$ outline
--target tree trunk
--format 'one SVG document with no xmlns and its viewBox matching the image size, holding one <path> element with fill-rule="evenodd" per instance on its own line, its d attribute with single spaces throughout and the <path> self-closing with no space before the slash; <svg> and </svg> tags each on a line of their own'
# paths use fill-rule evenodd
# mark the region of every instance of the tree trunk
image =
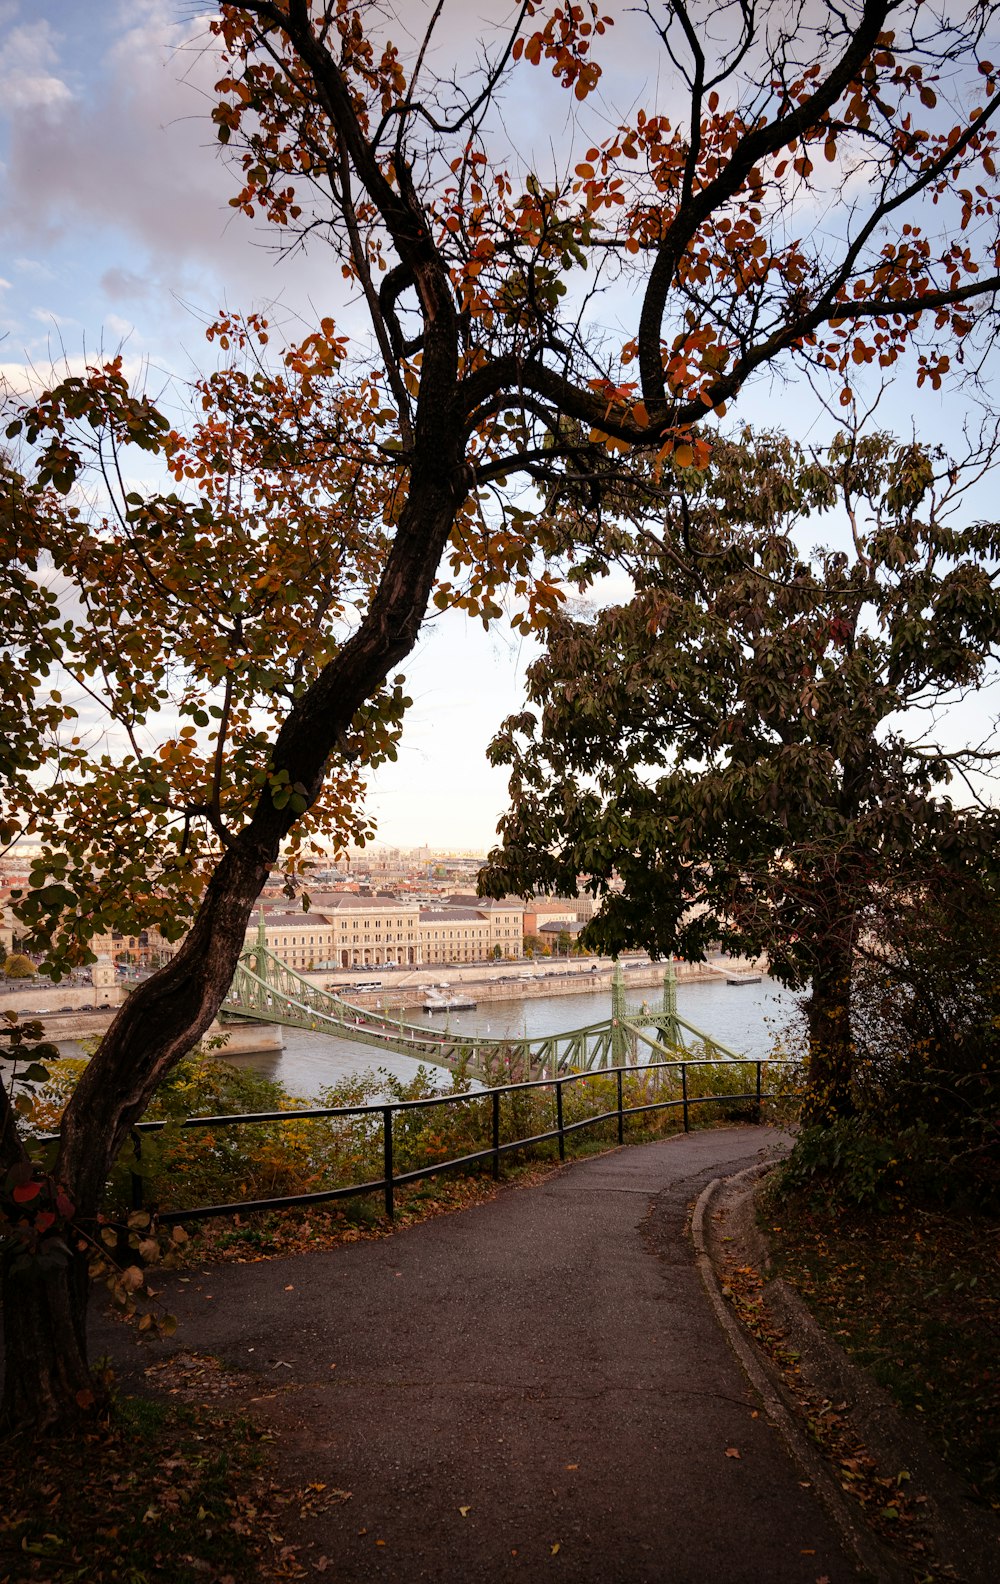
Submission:
<svg viewBox="0 0 1000 1584">
<path fill-rule="evenodd" d="M 43 1431 L 91 1412 L 103 1397 L 103 1388 L 92 1379 L 87 1353 L 86 1322 L 88 1283 L 86 1256 L 75 1251 L 68 1259 L 57 1261 L 54 1256 L 25 1255 L 14 1242 L 5 1252 L 0 1269 L 6 1366 L 0 1414 L 0 1436 L 20 1431 Z"/>
<path fill-rule="evenodd" d="M 188 1054 L 215 1016 L 231 982 L 254 906 L 295 815 L 277 811 L 265 790 L 250 821 L 221 855 L 190 931 L 176 957 L 130 994 L 82 1075 L 62 1120 L 59 1153 L 53 1174 L 86 1225 L 96 1214 L 113 1161 L 158 1084 Z M 412 648 L 418 634 L 437 566 L 466 486 L 464 470 L 455 461 L 455 446 L 432 446 L 431 478 L 418 489 L 417 468 L 382 581 L 362 625 L 295 704 L 276 739 L 271 761 L 314 800 L 321 789 L 326 762 L 360 705 Z M 79 1393 L 100 1395 L 88 1373 L 85 1336 L 86 1278 L 74 1270 L 41 1267 L 33 1279 L 4 1272 L 5 1336 L 4 1423 L 13 1430 L 72 1421 L 83 1409 Z"/>
<path fill-rule="evenodd" d="M 804 1107 L 804 1119 L 808 1125 L 826 1125 L 841 1117 L 852 1115 L 855 1109 L 852 1088 L 854 1056 L 850 1010 L 852 954 L 848 941 L 825 941 L 822 962 L 814 968 L 811 981 L 811 992 L 805 1006 L 809 1040 L 808 1089 Z"/>
<path fill-rule="evenodd" d="M 443 551 L 473 479 L 465 458 L 467 416 L 459 388 L 460 329 L 448 269 L 433 245 L 431 228 L 409 189 L 397 195 L 364 141 L 344 84 L 333 70 L 328 84 L 339 112 L 350 126 L 364 181 L 372 183 L 418 293 L 424 317 L 423 359 L 408 488 L 395 527 L 385 567 L 362 622 L 294 704 L 274 740 L 270 767 L 299 789 L 307 807 L 319 795 L 330 756 L 336 753 L 358 710 L 416 643 Z M 186 940 L 174 959 L 130 995 L 84 1072 L 63 1117 L 55 1178 L 85 1219 L 99 1207 L 110 1166 L 158 1085 L 195 1044 L 216 1014 L 231 982 L 254 905 L 296 815 L 274 805 L 270 787 L 264 787 L 244 828 L 228 839 Z M 74 1272 L 42 1269 L 30 1297 L 12 1293 L 15 1317 L 7 1325 L 5 1398 L 12 1425 L 50 1423 L 79 1413 L 79 1392 L 92 1389 L 86 1374 L 85 1291 L 78 1291 Z M 303 30 L 303 47 L 312 52 L 311 24 Z"/>
</svg>

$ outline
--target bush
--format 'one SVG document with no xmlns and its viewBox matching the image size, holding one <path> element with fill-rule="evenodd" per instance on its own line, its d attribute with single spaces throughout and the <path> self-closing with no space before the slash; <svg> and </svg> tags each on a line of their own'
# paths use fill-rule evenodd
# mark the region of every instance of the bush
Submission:
<svg viewBox="0 0 1000 1584">
<path fill-rule="evenodd" d="M 185 1128 L 180 1125 L 187 1118 L 300 1110 L 306 1105 L 280 1083 L 236 1067 L 210 1054 L 196 1053 L 178 1066 L 154 1097 L 145 1119 L 166 1122 L 162 1131 L 141 1133 L 141 1159 L 125 1149 L 111 1176 L 105 1209 L 112 1217 L 127 1213 L 131 1200 L 131 1173 L 137 1170 L 144 1182 L 143 1202 L 162 1211 L 320 1191 L 380 1180 L 384 1170 L 382 1116 L 378 1109 L 366 1115 Z M 492 1101 L 487 1091 L 468 1094 L 468 1075 L 420 1068 L 408 1083 L 383 1070 L 366 1072 L 320 1094 L 317 1106 L 335 1108 L 426 1100 L 447 1093 L 469 1095 L 462 1104 L 409 1106 L 393 1114 L 394 1169 L 398 1175 L 492 1148 Z M 683 1126 L 679 1068 L 627 1072 L 622 1083 L 625 1107 L 674 1101 L 673 1106 L 625 1119 L 629 1137 L 664 1137 Z M 500 1143 L 551 1132 L 557 1124 L 554 1090 L 549 1085 L 515 1089 L 500 1098 Z M 613 1076 L 595 1071 L 563 1085 L 564 1121 L 569 1124 L 617 1110 L 617 1084 Z M 82 1059 L 64 1059 L 50 1066 L 49 1080 L 35 1100 L 31 1122 L 35 1133 L 53 1131 L 85 1064 Z M 754 1091 L 754 1064 L 715 1063 L 689 1066 L 689 1096 Z M 588 1151 L 617 1141 L 617 1121 L 614 1117 L 568 1136 L 568 1151 Z M 744 1117 L 745 1105 L 722 1102 L 691 1106 L 691 1123 L 696 1127 Z M 525 1155 L 551 1159 L 558 1147 L 555 1139 L 525 1150 Z M 488 1161 L 468 1167 L 474 1174 L 488 1168 Z"/>
<path fill-rule="evenodd" d="M 21 953 L 14 953 L 6 957 L 3 963 L 3 975 L 9 979 L 23 980 L 36 977 L 38 972 L 28 956 Z"/>
<path fill-rule="evenodd" d="M 882 1212 L 908 1204 L 965 1208 L 991 1214 L 1000 1208 L 1000 1179 L 995 1168 L 995 1148 L 987 1137 L 978 1147 L 968 1137 L 961 1141 L 933 1129 L 925 1119 L 903 1126 L 889 1127 L 883 1115 L 865 1113 L 803 1130 L 781 1169 L 776 1188 L 780 1195 L 801 1194 L 814 1203 L 835 1203 Z"/>
</svg>

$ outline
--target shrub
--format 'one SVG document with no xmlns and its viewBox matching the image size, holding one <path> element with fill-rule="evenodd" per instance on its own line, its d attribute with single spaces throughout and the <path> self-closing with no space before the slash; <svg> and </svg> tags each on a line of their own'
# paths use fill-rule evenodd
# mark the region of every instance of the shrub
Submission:
<svg viewBox="0 0 1000 1584">
<path fill-rule="evenodd" d="M 3 963 L 3 973 L 6 978 L 11 979 L 23 980 L 36 977 L 38 972 L 28 956 L 22 953 L 11 953 Z"/>
<path fill-rule="evenodd" d="M 976 1148 L 967 1136 L 962 1142 L 933 1129 L 923 1118 L 903 1126 L 888 1127 L 884 1116 L 864 1113 L 803 1130 L 780 1171 L 777 1187 L 780 1194 L 801 1194 L 814 1202 L 837 1203 L 884 1212 L 908 1204 L 957 1207 L 990 1213 L 1000 1208 L 1000 1181 L 995 1169 L 995 1150 L 988 1137 Z"/>
</svg>

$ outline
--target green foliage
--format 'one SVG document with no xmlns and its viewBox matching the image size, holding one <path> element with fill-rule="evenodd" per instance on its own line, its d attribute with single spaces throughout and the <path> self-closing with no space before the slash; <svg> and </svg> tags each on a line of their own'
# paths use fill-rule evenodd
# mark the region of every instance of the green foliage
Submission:
<svg viewBox="0 0 1000 1584">
<path fill-rule="evenodd" d="M 378 583 L 390 542 L 385 511 L 391 468 L 371 469 L 366 422 L 376 417 L 363 395 L 345 390 L 338 373 L 344 347 L 325 346 L 321 381 L 312 340 L 268 366 L 266 321 L 222 319 L 207 332 L 230 351 L 223 367 L 198 382 L 190 413 L 175 427 L 147 396 L 130 388 L 119 359 L 93 366 L 14 409 L 7 433 L 24 447 L 18 468 L 4 461 L 1 483 L 12 507 L 0 528 L 4 572 L 0 601 L 6 653 L 0 659 L 0 840 L 28 829 L 41 845 L 26 886 L 13 893 L 13 913 L 55 977 L 90 957 L 92 934 L 116 928 L 129 935 L 154 925 L 171 941 L 183 935 L 220 853 L 263 804 L 287 815 L 289 862 L 321 828 L 336 842 L 369 834 L 357 764 L 393 757 L 407 701 L 400 676 L 375 680 L 328 763 L 325 791 L 270 761 L 275 737 L 308 687 L 339 651 L 344 634 Z M 69 700 L 85 694 L 98 705 L 109 730 L 102 753 L 94 753 Z M 139 492 L 126 481 L 152 457 L 169 484 Z M 37 574 L 41 567 L 61 580 L 61 605 Z M 100 480 L 101 507 L 91 505 L 93 480 Z"/>
<path fill-rule="evenodd" d="M 127 1150 L 112 1172 L 104 1209 L 108 1226 L 124 1227 L 134 1250 L 145 1246 L 151 1230 L 130 1222 L 131 1172 L 142 1175 L 145 1205 L 161 1210 L 309 1192 L 380 1179 L 383 1171 L 382 1112 L 358 1117 L 311 1119 L 292 1117 L 283 1122 L 181 1129 L 184 1118 L 297 1110 L 304 1105 L 277 1082 L 197 1053 L 181 1063 L 156 1095 L 145 1119 L 166 1121 L 163 1131 L 143 1134 L 139 1161 Z M 394 1114 L 394 1171 L 401 1174 L 492 1147 L 492 1104 L 488 1094 L 471 1093 L 463 1103 L 409 1107 Z M 317 1105 L 333 1108 L 419 1101 L 445 1093 L 468 1094 L 468 1078 L 460 1071 L 445 1078 L 440 1070 L 422 1068 L 407 1082 L 384 1070 L 366 1072 L 320 1093 Z M 696 1053 L 687 1069 L 691 1124 L 696 1127 L 757 1118 L 753 1101 L 697 1103 L 713 1095 L 754 1094 L 754 1064 L 699 1060 Z M 668 1103 L 667 1108 L 626 1120 L 629 1136 L 666 1136 L 682 1127 L 680 1068 L 655 1073 L 629 1072 L 622 1083 L 625 1107 Z M 554 1090 L 547 1086 L 504 1093 L 500 1103 L 501 1142 L 543 1133 L 556 1127 Z M 597 1072 L 563 1086 L 566 1124 L 617 1109 L 615 1078 Z M 47 1085 L 35 1099 L 32 1119 L 36 1132 L 55 1127 L 85 1064 L 77 1059 L 53 1063 Z M 568 1138 L 570 1152 L 616 1142 L 618 1126 L 613 1119 Z M 767 1070 L 764 1087 L 794 1093 L 797 1076 L 777 1067 Z M 552 1158 L 555 1142 L 534 1147 L 527 1155 Z M 784 1118 L 792 1099 L 772 1104 L 768 1116 Z M 497 1079 L 509 1083 L 513 1074 L 507 1069 Z M 246 1241 L 245 1229 L 231 1235 Z"/>
<path fill-rule="evenodd" d="M 805 1128 L 797 1137 L 792 1153 L 780 1169 L 779 1188 L 783 1195 L 801 1194 L 811 1203 L 848 1206 L 881 1214 L 908 1204 L 966 1209 L 992 1214 L 1000 1210 L 1000 1175 L 997 1171 L 996 1124 L 990 1118 L 991 1143 L 978 1140 L 978 1148 L 935 1129 L 933 1116 L 905 1124 L 874 1111 Z M 993 1156 L 988 1170 L 987 1156 Z"/>
<path fill-rule="evenodd" d="M 851 990 L 854 951 L 865 911 L 886 894 L 904 897 L 940 870 L 975 881 L 995 865 L 997 815 L 955 806 L 948 790 L 952 777 L 987 761 L 976 749 L 957 754 L 903 734 L 907 707 L 941 705 L 983 682 L 1000 649 L 1000 525 L 951 526 L 961 495 L 961 470 L 947 457 L 882 436 L 840 435 L 821 458 L 777 435 L 747 433 L 718 445 L 706 476 L 617 481 L 605 491 L 603 518 L 582 491 L 567 533 L 588 534 L 587 578 L 620 565 L 635 585 L 632 599 L 591 616 L 558 615 L 549 623 L 547 652 L 528 670 L 529 709 L 508 720 L 490 748 L 492 761 L 509 766 L 511 805 L 479 885 L 485 893 L 575 892 L 579 874 L 602 904 L 584 934 L 585 943 L 611 953 L 632 945 L 698 960 L 715 939 L 734 952 L 767 956 L 772 973 L 790 987 L 810 986 L 811 1082 L 824 1110 L 850 1109 L 852 1057 Z M 838 510 L 854 551 L 799 548 L 812 518 Z"/>
</svg>

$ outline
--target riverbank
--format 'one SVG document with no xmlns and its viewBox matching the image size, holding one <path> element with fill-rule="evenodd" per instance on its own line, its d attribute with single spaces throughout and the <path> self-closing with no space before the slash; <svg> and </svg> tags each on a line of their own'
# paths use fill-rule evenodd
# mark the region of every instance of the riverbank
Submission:
<svg viewBox="0 0 1000 1584">
<path fill-rule="evenodd" d="M 430 990 L 461 988 L 480 1002 L 496 1002 L 611 991 L 615 964 L 608 958 L 597 963 L 519 966 L 503 965 L 425 965 L 402 973 L 391 970 L 373 970 L 369 983 L 378 978 L 378 990 L 359 990 L 356 974 L 309 973 L 303 976 L 318 986 L 363 1006 L 405 1008 L 423 1004 Z M 759 972 L 759 964 L 727 958 L 709 963 L 673 963 L 674 975 L 678 985 L 704 981 L 723 982 L 729 974 Z M 622 967 L 626 990 L 663 988 L 665 963 L 624 961 Z"/>
<path fill-rule="evenodd" d="M 216 1019 L 203 1036 L 203 1042 L 218 1037 L 226 1037 L 226 1056 L 258 1053 L 281 1053 L 285 1045 L 284 1028 L 279 1024 L 242 1022 L 221 1025 Z M 53 1012 L 48 1014 L 22 1013 L 22 1019 L 29 1016 L 40 1016 L 43 1023 L 45 1039 L 59 1045 L 99 1040 L 107 1030 L 115 1014 L 112 1010 L 86 1012 Z"/>
<path fill-rule="evenodd" d="M 369 970 L 368 984 L 379 982 L 379 989 L 358 990 L 358 972 L 312 972 L 302 976 L 319 988 L 373 1010 L 392 1009 L 412 1017 L 423 1005 L 430 990 L 443 986 L 466 993 L 478 1004 L 489 1006 L 505 1003 L 537 1005 L 554 999 L 610 996 L 615 964 L 609 959 L 571 961 L 567 963 L 436 965 L 423 965 L 411 970 Z M 99 1039 L 109 1026 L 117 1007 L 65 1011 L 52 1006 L 52 987 L 21 987 L 7 999 L 16 1004 L 20 1018 L 37 1017 L 44 1023 L 46 1037 L 61 1046 Z M 212 1024 L 206 1037 L 226 1036 L 225 1057 L 279 1057 L 299 1035 L 277 1024 L 230 1021 Z M 758 971 L 758 964 L 727 958 L 699 964 L 674 963 L 674 974 L 679 987 L 724 985 L 730 974 Z M 645 999 L 651 1007 L 660 1003 L 665 964 L 623 959 L 623 979 L 632 1004 Z M 563 1027 L 591 1021 L 590 1016 L 567 1007 Z M 317 1037 L 328 1054 L 343 1043 L 324 1033 Z M 732 994 L 741 998 L 752 992 L 738 987 Z M 461 1028 L 461 1019 L 451 1018 L 453 1032 Z M 345 1047 L 356 1061 L 359 1047 Z"/>
</svg>

